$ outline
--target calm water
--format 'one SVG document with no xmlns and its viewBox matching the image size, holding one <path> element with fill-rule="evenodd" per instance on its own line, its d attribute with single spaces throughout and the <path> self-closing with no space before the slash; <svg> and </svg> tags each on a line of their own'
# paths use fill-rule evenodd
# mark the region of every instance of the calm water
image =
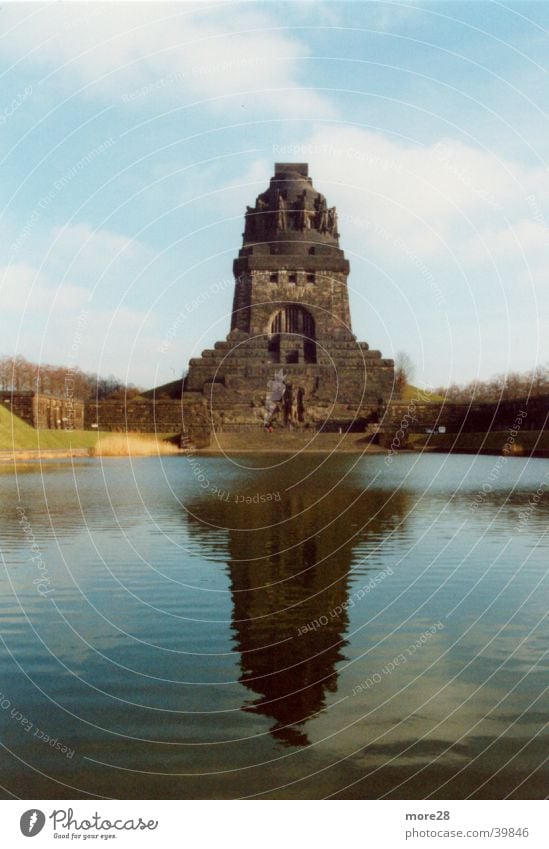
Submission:
<svg viewBox="0 0 549 849">
<path fill-rule="evenodd" d="M 387 465 L 384 456 L 284 457 L 110 459 L 21 467 L 17 477 L 1 473 L 0 675 L 0 771 L 5 797 L 230 798 L 356 798 L 539 798 L 547 795 L 547 610 L 549 460 L 405 454 Z"/>
</svg>

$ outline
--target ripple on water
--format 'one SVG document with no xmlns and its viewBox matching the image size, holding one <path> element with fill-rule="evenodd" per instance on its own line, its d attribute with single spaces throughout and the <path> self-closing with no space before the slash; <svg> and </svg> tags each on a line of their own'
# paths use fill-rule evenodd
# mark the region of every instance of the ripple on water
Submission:
<svg viewBox="0 0 549 849">
<path fill-rule="evenodd" d="M 157 777 L 154 790 L 160 798 L 186 794 L 193 798 L 247 795 L 296 780 L 288 795 L 306 793 L 308 773 L 322 775 L 323 796 L 355 781 L 365 796 L 393 793 L 421 767 L 421 793 L 435 792 L 443 780 L 466 796 L 489 776 L 489 753 L 498 747 L 498 790 L 503 796 L 523 781 L 521 792 L 536 796 L 546 775 L 542 746 L 523 747 L 543 726 L 540 700 L 546 680 L 548 631 L 544 590 L 547 571 L 547 503 L 540 503 L 520 529 L 519 516 L 549 467 L 545 461 L 509 460 L 478 508 L 470 509 L 498 458 L 403 454 L 389 465 L 375 457 L 331 457 L 319 467 L 318 457 L 308 456 L 270 470 L 246 470 L 222 458 L 199 458 L 206 477 L 229 496 L 222 499 L 198 485 L 190 464 L 177 457 L 73 463 L 26 471 L 17 478 L 1 475 L 0 671 L 7 698 L 34 722 L 73 741 L 78 752 L 71 766 L 48 754 L 48 769 L 54 777 L 78 779 L 93 792 L 117 795 L 106 771 L 85 757 L 132 767 L 131 792 L 149 798 L 153 786 L 147 772 L 214 773 L 209 779 Z M 17 754 L 41 762 L 24 733 L 0 710 L 0 732 Z M 24 791 L 41 799 L 60 790 L 28 770 Z M 278 492 L 281 500 L 242 506 L 233 495 Z M 17 769 L 6 764 L 6 781 L 17 787 Z M 29 529 L 25 535 L 15 507 L 23 505 Z M 40 595 L 36 579 L 47 579 L 48 595 Z M 237 768 L 265 762 L 252 771 Z"/>
</svg>

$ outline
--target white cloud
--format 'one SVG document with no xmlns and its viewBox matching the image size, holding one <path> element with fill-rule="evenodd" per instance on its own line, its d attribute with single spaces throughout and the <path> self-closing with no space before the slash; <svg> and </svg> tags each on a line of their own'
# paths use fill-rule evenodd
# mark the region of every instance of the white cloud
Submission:
<svg viewBox="0 0 549 849">
<path fill-rule="evenodd" d="M 525 267 L 536 269 L 540 263 L 545 267 L 549 267 L 549 230 L 543 223 L 526 219 L 521 219 L 517 222 L 494 229 L 488 228 L 478 235 L 483 239 L 473 237 L 467 244 L 467 256 L 471 259 L 483 260 L 489 257 L 496 263 L 519 262 Z"/>
<path fill-rule="evenodd" d="M 0 268 L 0 295 L 5 323 L 0 350 L 2 354 L 21 353 L 31 360 L 69 365 L 77 365 L 85 370 L 105 374 L 114 373 L 121 378 L 149 385 L 154 384 L 159 368 L 164 379 L 167 365 L 159 353 L 163 337 L 160 318 L 153 312 L 133 308 L 124 302 L 113 311 L 90 300 L 88 290 L 66 283 L 56 283 L 29 264 Z M 173 358 L 177 367 L 181 364 Z"/>
<path fill-rule="evenodd" d="M 410 0 L 406 0 L 408 2 L 395 4 L 389 2 L 369 3 L 369 25 L 374 29 L 378 29 L 384 32 L 396 31 L 414 20 L 420 10 L 420 4 Z"/>
<path fill-rule="evenodd" d="M 24 263 L 0 268 L 0 296 L 3 313 L 13 313 L 20 317 L 34 313 L 41 313 L 50 308 L 55 301 L 55 309 L 61 312 L 69 312 L 79 308 L 89 298 L 86 290 L 74 285 L 66 284 L 62 286 L 58 286 L 46 275 L 40 272 L 34 267 Z"/>
<path fill-rule="evenodd" d="M 528 197 L 533 191 L 542 193 L 549 188 L 549 179 L 542 169 L 525 167 L 463 144 L 445 140 L 421 147 L 366 130 L 336 127 L 329 130 L 322 127 L 315 130 L 308 144 L 296 148 L 295 158 L 308 160 L 317 185 L 326 185 L 326 191 L 345 216 L 345 231 L 363 236 L 368 229 L 368 246 L 383 254 L 394 253 L 394 245 L 386 237 L 387 232 L 403 239 L 417 254 L 428 257 L 444 249 L 446 245 L 455 249 L 457 228 L 480 233 L 494 227 L 494 223 L 529 217 Z M 284 158 L 284 147 L 280 146 L 277 158 Z"/>
<path fill-rule="evenodd" d="M 342 246 L 351 260 L 351 302 L 355 331 L 388 354 L 403 348 L 409 351 L 426 381 L 444 384 L 455 370 L 460 380 L 513 368 L 526 369 L 547 358 L 543 316 L 548 313 L 549 241 L 546 223 L 549 219 L 549 177 L 544 169 L 519 163 L 447 138 L 422 146 L 363 129 L 337 126 L 318 126 L 303 144 L 273 147 L 273 160 L 307 161 L 316 187 L 339 209 Z"/>
<path fill-rule="evenodd" d="M 393 140 L 381 134 L 359 129 L 331 126 L 316 129 L 307 143 L 295 145 L 273 145 L 272 157 L 252 160 L 241 177 L 228 183 L 250 202 L 250 185 L 258 181 L 257 191 L 263 190 L 272 172 L 272 159 L 287 161 L 307 161 L 316 186 L 326 194 L 329 202 L 337 204 L 341 220 L 340 228 L 348 241 L 350 233 L 362 244 L 366 233 L 369 248 L 384 256 L 394 255 L 396 238 L 403 239 L 408 247 L 423 256 L 430 256 L 442 248 L 456 222 L 478 224 L 475 216 L 503 217 L 506 203 L 514 202 L 524 176 L 508 164 L 472 148 L 446 141 L 423 147 Z M 239 201 L 231 194 L 231 203 L 236 205 Z"/>
<path fill-rule="evenodd" d="M 34 13 L 29 19 L 27 10 L 8 5 L 2 11 L 5 30 L 11 30 L 0 42 L 0 51 L 11 58 L 31 61 L 74 83 L 75 78 L 82 85 L 91 84 L 90 93 L 112 100 L 113 94 L 126 103 L 142 103 L 144 98 L 184 104 L 193 99 L 211 99 L 222 102 L 225 98 L 238 96 L 237 105 L 252 105 L 288 116 L 324 116 L 333 114 L 333 108 L 325 98 L 300 84 L 298 74 L 299 59 L 311 52 L 304 42 L 281 31 L 266 11 L 246 5 L 216 5 L 214 10 L 202 5 L 149 3 L 61 4 L 34 7 Z"/>
<path fill-rule="evenodd" d="M 160 321 L 156 313 L 134 305 L 134 279 L 152 253 L 142 243 L 106 230 L 94 231 L 87 223 L 50 230 L 47 255 L 34 258 L 32 262 L 14 264 L 0 267 L 0 300 L 5 321 L 0 349 L 1 354 L 21 353 L 32 360 L 79 366 L 86 370 L 108 373 L 112 372 L 131 381 L 154 382 L 158 352 L 162 339 Z M 97 283 L 103 287 L 100 297 L 91 296 L 92 290 Z"/>
<path fill-rule="evenodd" d="M 218 197 L 216 194 L 216 202 L 227 216 L 239 215 L 243 216 L 247 205 L 253 205 L 256 197 L 268 187 L 273 171 L 273 162 L 266 158 L 259 159 L 255 158 L 248 162 L 243 172 L 236 178 L 226 181 L 222 186 Z"/>
<path fill-rule="evenodd" d="M 53 229 L 50 239 L 51 244 L 46 261 L 48 269 L 54 269 L 56 273 L 64 278 L 76 277 L 89 283 L 93 284 L 106 275 L 110 278 L 114 275 L 120 274 L 123 265 L 124 276 L 129 277 L 132 271 L 140 269 L 147 259 L 152 256 L 152 252 L 143 243 L 107 230 L 95 230 L 85 223 Z"/>
<path fill-rule="evenodd" d="M 342 14 L 343 8 L 340 3 L 335 3 L 331 0 L 324 2 L 321 0 L 292 0 L 290 9 L 292 21 L 306 24 L 310 24 L 311 16 L 311 12 L 313 12 L 316 25 L 330 25 L 334 26 L 343 24 L 344 18 Z"/>
<path fill-rule="evenodd" d="M 146 310 L 133 309 L 130 305 L 123 304 L 112 311 L 94 307 L 89 309 L 85 328 L 81 334 L 82 343 L 78 355 L 78 362 L 84 369 L 102 374 L 115 373 L 118 377 L 131 382 L 138 382 L 146 386 L 153 385 L 158 362 L 163 365 L 158 351 L 162 341 L 160 321 L 157 315 Z M 67 337 L 73 330 L 74 322 L 67 324 Z"/>
</svg>

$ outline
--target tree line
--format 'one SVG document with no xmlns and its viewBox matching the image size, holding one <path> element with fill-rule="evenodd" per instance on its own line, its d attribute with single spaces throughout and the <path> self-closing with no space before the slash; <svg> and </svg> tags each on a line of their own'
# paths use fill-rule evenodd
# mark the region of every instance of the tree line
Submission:
<svg viewBox="0 0 549 849">
<path fill-rule="evenodd" d="M 0 391 L 33 391 L 49 395 L 63 397 L 70 393 L 71 397 L 83 400 L 113 398 L 133 398 L 140 394 L 141 389 L 133 384 L 125 384 L 114 376 L 102 377 L 93 373 L 87 373 L 78 368 L 31 362 L 22 356 L 13 357 L 4 356 L 0 358 Z"/>
<path fill-rule="evenodd" d="M 0 358 L 0 391 L 33 391 L 54 396 L 65 397 L 69 391 L 73 397 L 83 400 L 113 398 L 134 398 L 143 390 L 131 383 L 125 384 L 113 375 L 102 377 L 94 373 L 85 372 L 78 368 L 32 362 L 21 356 L 14 357 L 4 356 Z M 476 380 L 463 384 L 455 383 L 447 387 L 441 386 L 434 389 L 433 393 L 455 403 L 491 402 L 549 395 L 549 366 L 545 365 L 525 372 L 512 372 L 496 375 L 486 381 Z M 400 392 L 413 378 L 414 368 L 409 356 L 400 351 L 395 358 L 395 382 Z"/>
<path fill-rule="evenodd" d="M 496 375 L 487 380 L 476 380 L 463 384 L 453 384 L 447 387 L 439 387 L 434 389 L 434 393 L 443 397 L 448 401 L 457 403 L 484 402 L 498 402 L 504 400 L 510 400 L 549 395 L 549 365 L 537 367 L 526 372 L 512 372 Z"/>
</svg>

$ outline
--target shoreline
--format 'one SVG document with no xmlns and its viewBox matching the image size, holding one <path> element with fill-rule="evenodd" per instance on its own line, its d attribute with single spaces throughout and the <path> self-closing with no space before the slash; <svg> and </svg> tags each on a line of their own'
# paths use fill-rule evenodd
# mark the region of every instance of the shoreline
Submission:
<svg viewBox="0 0 549 849">
<path fill-rule="evenodd" d="M 83 458 L 90 458 L 90 452 L 88 448 L 76 448 L 72 449 L 65 448 L 61 449 L 26 449 L 0 450 L 0 465 L 23 460 L 63 459 L 72 457 Z"/>
<path fill-rule="evenodd" d="M 499 456 L 549 459 L 549 431 L 525 432 L 512 451 L 506 454 L 504 450 L 506 437 L 505 433 L 435 434 L 426 439 L 423 434 L 410 434 L 409 444 L 395 452 L 374 443 L 362 433 L 302 432 L 249 433 L 225 431 L 214 433 L 210 444 L 202 447 L 191 446 L 180 448 L 164 437 L 141 434 L 115 434 L 103 437 L 94 447 L 85 445 L 35 448 L 12 448 L 0 450 L 0 467 L 15 466 L 19 463 L 69 459 L 104 459 L 108 457 L 171 456 L 195 456 L 211 457 L 233 455 L 296 455 L 301 454 L 325 456 L 332 455 L 376 455 L 422 453 Z"/>
<path fill-rule="evenodd" d="M 376 446 L 365 447 L 297 448 L 284 447 L 254 448 L 206 448 L 196 449 L 191 453 L 196 456 L 211 457 L 273 455 L 283 455 L 296 456 L 301 454 L 325 456 L 336 455 L 387 455 L 389 450 Z M 82 459 L 99 460 L 127 458 L 134 460 L 147 457 L 188 456 L 191 452 L 184 450 L 164 454 L 154 451 L 147 453 L 131 454 L 125 453 L 104 455 L 94 455 L 86 449 L 60 450 L 35 451 L 23 450 L 10 452 L 0 451 L 0 468 L 19 463 L 69 459 Z M 499 451 L 489 449 L 475 450 L 458 449 L 450 450 L 445 448 L 426 447 L 401 449 L 392 456 L 415 454 L 438 454 L 472 456 L 508 456 Z M 515 459 L 549 459 L 549 450 L 541 449 L 514 455 Z"/>
</svg>

